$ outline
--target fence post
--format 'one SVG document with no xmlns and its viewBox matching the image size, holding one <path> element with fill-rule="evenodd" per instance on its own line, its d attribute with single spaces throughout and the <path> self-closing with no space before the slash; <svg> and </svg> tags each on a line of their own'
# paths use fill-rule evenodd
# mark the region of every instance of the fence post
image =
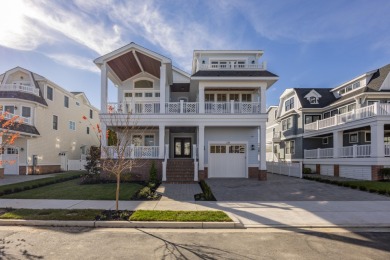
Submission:
<svg viewBox="0 0 390 260">
<path fill-rule="evenodd" d="M 299 172 L 300 174 L 299 175 L 302 180 L 303 174 L 303 164 L 301 160 L 299 163 L 300 167 L 299 168 Z"/>
<path fill-rule="evenodd" d="M 184 110 L 184 100 L 180 100 L 180 113 L 182 114 Z"/>
</svg>

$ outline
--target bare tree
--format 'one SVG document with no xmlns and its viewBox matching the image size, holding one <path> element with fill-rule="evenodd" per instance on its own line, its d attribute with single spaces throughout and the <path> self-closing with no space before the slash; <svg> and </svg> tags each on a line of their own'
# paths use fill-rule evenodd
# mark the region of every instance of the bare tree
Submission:
<svg viewBox="0 0 390 260">
<path fill-rule="evenodd" d="M 96 131 L 100 138 L 102 134 L 106 134 L 106 139 L 109 139 L 109 131 L 115 131 L 116 137 L 112 143 L 108 143 L 107 146 L 101 146 L 101 158 L 100 165 L 103 174 L 111 174 L 115 176 L 116 180 L 116 210 L 119 210 L 119 205 L 120 185 L 122 177 L 125 173 L 131 174 L 133 167 L 139 166 L 140 162 L 138 153 L 143 153 L 143 151 L 136 150 L 130 135 L 133 134 L 142 135 L 145 129 L 137 125 L 138 120 L 130 113 L 119 113 L 111 107 L 109 107 L 108 114 L 102 116 L 109 122 L 108 126 L 116 126 L 111 129 L 107 129 L 106 133 L 102 133 L 98 124 L 96 127 Z M 83 120 L 87 119 L 84 115 Z"/>
</svg>

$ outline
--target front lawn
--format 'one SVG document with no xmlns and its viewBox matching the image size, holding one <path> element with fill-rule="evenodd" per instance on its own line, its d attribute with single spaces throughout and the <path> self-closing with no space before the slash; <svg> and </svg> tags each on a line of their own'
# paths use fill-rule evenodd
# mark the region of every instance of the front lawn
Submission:
<svg viewBox="0 0 390 260">
<path fill-rule="evenodd" d="M 53 199 L 76 200 L 115 200 L 116 183 L 95 184 L 79 185 L 80 178 L 60 183 L 50 185 L 34 189 L 2 196 L 1 198 L 16 199 Z M 121 183 L 120 188 L 120 200 L 130 200 L 133 195 L 143 186 L 136 183 Z"/>
<path fill-rule="evenodd" d="M 365 187 L 365 190 L 379 192 L 383 194 L 385 193 L 390 194 L 390 182 L 369 181 L 368 181 L 345 181 L 342 183 L 349 184 L 349 186 L 356 186 L 360 189 L 363 189 L 360 187 Z"/>
<path fill-rule="evenodd" d="M 166 221 L 189 222 L 233 222 L 223 211 L 168 211 L 146 210 L 139 210 L 131 214 L 130 221 Z"/>
<path fill-rule="evenodd" d="M 103 210 L 83 209 L 74 209 L 70 210 L 62 209 L 14 209 L 10 210 L 5 210 L 6 212 L 2 214 L 0 212 L 0 219 L 13 219 L 34 220 L 94 220 L 96 216 L 100 214 Z"/>
</svg>

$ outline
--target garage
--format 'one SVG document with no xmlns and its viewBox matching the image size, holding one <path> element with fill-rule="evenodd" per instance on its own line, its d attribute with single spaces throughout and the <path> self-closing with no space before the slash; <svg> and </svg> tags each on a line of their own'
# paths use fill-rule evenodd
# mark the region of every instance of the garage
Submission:
<svg viewBox="0 0 390 260">
<path fill-rule="evenodd" d="M 246 144 L 210 144 L 209 149 L 209 154 L 208 163 L 209 161 L 208 176 L 210 178 L 246 178 L 246 172 L 247 168 L 246 163 Z"/>
<path fill-rule="evenodd" d="M 371 174 L 371 166 L 356 166 L 340 165 L 339 172 L 340 177 L 351 178 L 355 179 L 370 180 L 372 179 Z"/>
<path fill-rule="evenodd" d="M 3 160 L 4 174 L 9 175 L 18 175 L 19 173 L 19 164 L 18 149 L 16 148 L 7 148 L 2 156 Z"/>
<path fill-rule="evenodd" d="M 321 175 L 330 176 L 334 176 L 334 166 L 332 165 L 321 165 L 320 172 Z"/>
</svg>

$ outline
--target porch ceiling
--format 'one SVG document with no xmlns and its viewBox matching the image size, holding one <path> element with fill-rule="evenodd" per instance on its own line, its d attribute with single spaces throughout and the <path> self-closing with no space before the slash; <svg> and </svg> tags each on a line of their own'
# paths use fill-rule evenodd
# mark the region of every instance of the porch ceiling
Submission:
<svg viewBox="0 0 390 260">
<path fill-rule="evenodd" d="M 160 61 L 150 57 L 137 51 L 130 51 L 123 54 L 118 57 L 107 62 L 110 67 L 119 78 L 122 82 L 144 71 L 160 79 L 160 69 L 161 63 Z"/>
</svg>

